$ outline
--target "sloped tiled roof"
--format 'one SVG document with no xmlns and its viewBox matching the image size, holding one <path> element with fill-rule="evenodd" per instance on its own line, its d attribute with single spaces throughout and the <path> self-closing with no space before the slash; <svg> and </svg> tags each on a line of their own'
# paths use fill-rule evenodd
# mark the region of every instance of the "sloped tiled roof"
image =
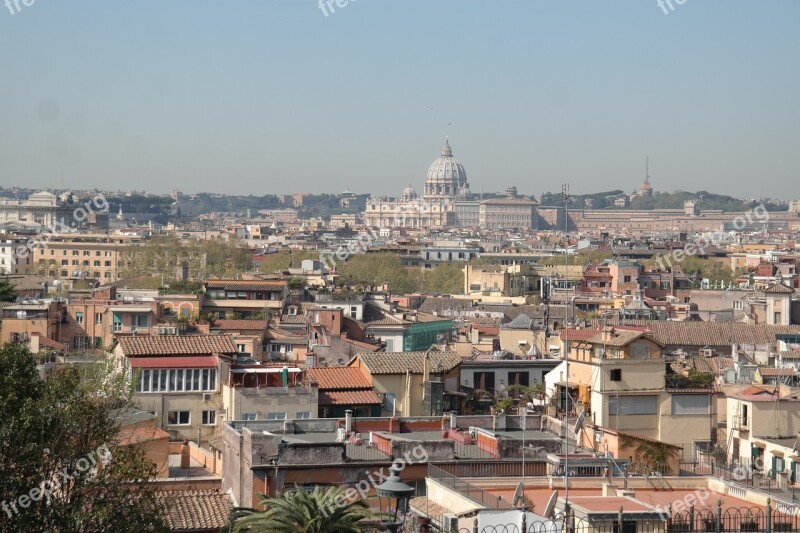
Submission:
<svg viewBox="0 0 800 533">
<path fill-rule="evenodd" d="M 797 373 L 794 369 L 788 368 L 759 368 L 758 371 L 762 377 L 778 377 L 793 376 Z"/>
<path fill-rule="evenodd" d="M 166 524 L 171 532 L 192 531 L 219 531 L 225 526 L 233 507 L 232 501 L 229 495 L 212 490 L 184 490 L 180 491 L 160 491 L 155 494 L 162 507 Z"/>
<path fill-rule="evenodd" d="M 765 294 L 792 294 L 796 291 L 790 287 L 786 285 L 781 282 L 778 282 L 766 288 L 762 291 Z"/>
<path fill-rule="evenodd" d="M 328 368 L 322 367 L 320 368 L 312 368 L 307 371 L 309 377 L 317 382 L 320 391 L 333 390 L 362 389 L 372 389 L 372 384 L 368 377 L 359 369 L 354 367 L 332 367 Z"/>
<path fill-rule="evenodd" d="M 123 336 L 117 337 L 124 356 L 176 355 L 232 354 L 238 351 L 231 335 L 180 335 L 178 336 Z"/>
<path fill-rule="evenodd" d="M 424 366 L 425 352 L 380 352 L 376 353 L 361 353 L 357 356 L 372 375 L 382 374 L 404 374 L 408 371 L 415 374 L 423 374 Z M 429 356 L 428 371 L 432 373 L 438 372 L 438 363 L 442 362 L 442 369 L 447 372 L 459 365 L 462 361 L 461 357 L 453 352 L 430 352 Z"/>
<path fill-rule="evenodd" d="M 354 391 L 320 391 L 318 405 L 379 405 L 383 403 L 373 390 L 356 390 Z"/>
<path fill-rule="evenodd" d="M 758 324 L 703 322 L 686 321 L 682 322 L 663 321 L 627 320 L 621 328 L 629 325 L 647 326 L 653 338 L 666 346 L 685 346 L 708 347 L 722 346 L 729 347 L 733 344 L 775 344 L 777 334 L 800 334 L 800 326 L 796 325 L 785 326 Z M 603 320 L 599 320 L 595 323 L 602 324 Z"/>
</svg>

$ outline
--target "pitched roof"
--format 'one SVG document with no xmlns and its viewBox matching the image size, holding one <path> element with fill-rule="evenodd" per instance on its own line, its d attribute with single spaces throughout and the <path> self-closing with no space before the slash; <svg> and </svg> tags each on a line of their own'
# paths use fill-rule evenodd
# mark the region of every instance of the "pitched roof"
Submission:
<svg viewBox="0 0 800 533">
<path fill-rule="evenodd" d="M 173 532 L 188 531 L 219 531 L 225 526 L 233 507 L 232 501 L 229 495 L 212 490 L 183 490 L 181 491 L 160 491 L 156 493 L 157 500 L 161 503 L 165 520 L 169 530 Z"/>
<path fill-rule="evenodd" d="M 242 290 L 240 291 L 281 291 L 287 287 L 287 282 L 283 280 L 208 280 L 206 283 L 206 289 Z"/>
<path fill-rule="evenodd" d="M 358 390 L 356 391 L 320 391 L 318 405 L 379 405 L 383 403 L 373 390 Z"/>
<path fill-rule="evenodd" d="M 231 335 L 180 335 L 178 336 L 123 336 L 117 337 L 124 356 L 181 355 L 231 354 L 238 351 Z"/>
<path fill-rule="evenodd" d="M 793 376 L 797 373 L 794 369 L 790 368 L 760 368 L 757 370 L 761 376 L 766 377 L 776 377 Z"/>
<path fill-rule="evenodd" d="M 762 291 L 765 294 L 792 294 L 796 291 L 790 287 L 786 285 L 781 282 L 778 282 L 766 288 Z"/>
<path fill-rule="evenodd" d="M 408 371 L 415 374 L 423 374 L 426 352 L 378 352 L 376 353 L 359 353 L 357 357 L 371 374 L 404 374 Z M 461 364 L 462 360 L 456 352 L 429 352 L 428 372 L 439 372 L 438 366 L 441 361 L 443 371 L 448 371 Z"/>
<path fill-rule="evenodd" d="M 358 368 L 354 367 L 322 367 L 308 369 L 307 373 L 310 378 L 317 382 L 321 392 L 323 391 L 353 389 L 372 389 L 372 384 L 368 377 Z"/>
<path fill-rule="evenodd" d="M 729 347 L 733 344 L 775 344 L 777 334 L 800 334 L 800 326 L 796 325 L 784 326 L 760 324 L 756 325 L 750 324 L 726 322 L 662 321 L 626 320 L 625 325 L 619 327 L 628 327 L 628 324 L 635 325 L 647 326 L 655 340 L 667 346 L 687 346 L 707 347 L 722 346 Z M 602 319 L 596 322 L 602 325 Z"/>
</svg>

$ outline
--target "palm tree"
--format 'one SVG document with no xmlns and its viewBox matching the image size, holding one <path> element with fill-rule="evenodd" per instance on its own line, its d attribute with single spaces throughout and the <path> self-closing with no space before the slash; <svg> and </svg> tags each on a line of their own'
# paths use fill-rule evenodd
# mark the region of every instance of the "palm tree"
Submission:
<svg viewBox="0 0 800 533">
<path fill-rule="evenodd" d="M 378 523 L 376 515 L 365 500 L 354 500 L 345 494 L 345 489 L 340 487 L 324 487 L 317 486 L 310 493 L 297 486 L 293 492 L 285 492 L 275 497 L 260 496 L 264 511 L 241 509 L 234 512 L 231 517 L 232 531 L 236 533 L 242 532 L 287 533 L 362 533 L 383 529 Z"/>
</svg>

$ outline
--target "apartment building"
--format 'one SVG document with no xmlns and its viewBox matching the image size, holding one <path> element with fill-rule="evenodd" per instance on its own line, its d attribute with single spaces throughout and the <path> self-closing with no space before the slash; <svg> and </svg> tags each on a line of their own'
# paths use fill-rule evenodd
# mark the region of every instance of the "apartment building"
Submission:
<svg viewBox="0 0 800 533">
<path fill-rule="evenodd" d="M 234 318 L 235 314 L 240 318 L 247 318 L 254 314 L 269 312 L 281 312 L 284 307 L 288 294 L 288 285 L 286 280 L 238 280 L 210 279 L 205 284 L 205 297 L 202 304 L 203 311 L 215 314 L 219 319 Z"/>
<path fill-rule="evenodd" d="M 178 336 L 119 336 L 119 342 L 113 352 L 122 370 L 135 381 L 135 395 L 142 409 L 156 413 L 160 427 L 169 432 L 172 440 L 190 439 L 202 443 L 219 434 L 219 413 L 225 413 L 221 384 L 227 377 L 228 366 L 223 365 L 223 359 L 231 360 L 236 354 L 236 347 L 232 337 L 228 335 L 184 335 Z"/>
<path fill-rule="evenodd" d="M 481 201 L 479 207 L 479 226 L 484 229 L 510 229 L 514 228 L 523 229 L 532 229 L 534 226 L 535 215 L 534 214 L 536 203 L 530 200 L 515 198 L 501 198 Z"/>
<path fill-rule="evenodd" d="M 55 278 L 81 278 L 98 280 L 104 283 L 114 282 L 121 278 L 121 273 L 125 260 L 125 252 L 141 242 L 141 238 L 137 236 L 130 236 L 99 234 L 54 234 L 44 245 L 34 250 L 31 272 Z"/>
<path fill-rule="evenodd" d="M 591 337 L 569 343 L 569 375 L 565 361 L 546 377 L 548 395 L 556 399 L 556 408 L 561 412 L 576 415 L 581 411 L 586 411 L 597 427 L 633 433 L 648 438 L 684 447 L 684 454 L 707 448 L 711 441 L 715 420 L 713 396 L 715 392 L 713 374 L 696 375 L 691 372 L 677 372 L 663 354 L 664 345 L 649 333 L 633 330 L 621 330 L 608 326 Z"/>
<path fill-rule="evenodd" d="M 6 235 L 0 235 L 0 274 L 28 274 L 31 270 L 32 260 L 30 251 L 27 247 L 29 237 L 21 235 L 4 234 Z"/>
<path fill-rule="evenodd" d="M 0 329 L 0 345 L 10 342 L 29 342 L 32 336 L 36 334 L 53 341 L 60 342 L 62 329 L 64 325 L 65 307 L 63 302 L 52 300 L 29 300 L 10 305 L 1 309 L 0 314 L 2 325 Z"/>
</svg>

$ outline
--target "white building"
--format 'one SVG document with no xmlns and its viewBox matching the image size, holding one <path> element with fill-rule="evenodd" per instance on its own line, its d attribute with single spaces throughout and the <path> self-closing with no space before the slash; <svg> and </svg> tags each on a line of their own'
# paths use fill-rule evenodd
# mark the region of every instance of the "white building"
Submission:
<svg viewBox="0 0 800 533">
<path fill-rule="evenodd" d="M 425 182 L 423 198 L 419 196 L 410 184 L 403 192 L 401 198 L 373 197 L 368 200 L 364 214 L 364 220 L 367 226 L 416 228 L 423 229 L 440 228 L 455 224 L 455 209 L 454 202 L 458 199 L 464 199 L 470 194 L 465 169 L 454 157 L 448 140 L 446 141 L 440 156 L 430 165 Z"/>
</svg>

